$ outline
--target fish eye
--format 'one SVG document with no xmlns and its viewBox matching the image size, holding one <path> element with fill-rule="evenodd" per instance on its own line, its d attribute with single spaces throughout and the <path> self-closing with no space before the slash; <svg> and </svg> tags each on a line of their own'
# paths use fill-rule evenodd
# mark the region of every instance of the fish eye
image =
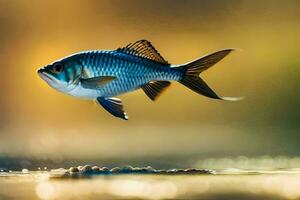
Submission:
<svg viewBox="0 0 300 200">
<path fill-rule="evenodd" d="M 55 63 L 53 66 L 52 70 L 54 73 L 58 73 L 57 74 L 62 72 L 64 68 L 62 64 L 60 63 Z"/>
</svg>

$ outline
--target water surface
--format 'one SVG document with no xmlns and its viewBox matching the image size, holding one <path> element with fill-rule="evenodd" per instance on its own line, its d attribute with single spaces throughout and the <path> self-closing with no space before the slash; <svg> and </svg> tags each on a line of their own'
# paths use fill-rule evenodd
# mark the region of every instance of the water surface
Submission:
<svg viewBox="0 0 300 200">
<path fill-rule="evenodd" d="M 0 172 L 0 199 L 85 199 L 207 199 L 248 199 L 262 199 L 266 200 L 271 199 L 300 199 L 300 169 L 259 171 L 251 170 L 226 169 L 213 172 L 215 173 L 197 174 L 178 174 L 174 173 L 170 175 L 166 174 L 120 174 L 100 175 L 64 176 L 65 170 L 51 171 L 24 171 Z"/>
</svg>

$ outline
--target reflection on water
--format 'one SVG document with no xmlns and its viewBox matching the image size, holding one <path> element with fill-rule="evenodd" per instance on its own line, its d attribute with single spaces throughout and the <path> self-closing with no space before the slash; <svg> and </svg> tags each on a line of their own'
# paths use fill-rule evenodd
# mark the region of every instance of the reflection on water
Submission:
<svg viewBox="0 0 300 200">
<path fill-rule="evenodd" d="M 139 174 L 131 175 L 103 175 L 91 176 L 85 179 L 52 179 L 49 172 L 32 172 L 26 173 L 8 172 L 0 174 L 0 199 L 232 199 L 300 199 L 300 170 L 264 171 L 255 171 L 233 170 L 219 170 L 216 174 L 202 175 L 143 175 Z"/>
<path fill-rule="evenodd" d="M 36 193 L 39 198 L 44 199 L 49 199 L 54 198 L 56 193 L 54 188 L 52 184 L 50 182 L 46 181 L 43 181 L 39 182 L 36 186 Z"/>
</svg>

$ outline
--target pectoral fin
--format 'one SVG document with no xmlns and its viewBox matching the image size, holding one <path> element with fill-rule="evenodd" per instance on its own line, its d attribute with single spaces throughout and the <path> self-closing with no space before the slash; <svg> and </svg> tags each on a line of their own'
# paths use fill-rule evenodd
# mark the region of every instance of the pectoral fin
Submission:
<svg viewBox="0 0 300 200">
<path fill-rule="evenodd" d="M 85 79 L 81 79 L 81 83 L 82 87 L 89 89 L 95 89 L 100 88 L 112 81 L 116 79 L 116 77 L 112 76 L 99 76 L 101 77 L 96 77 Z"/>
<path fill-rule="evenodd" d="M 98 103 L 110 113 L 116 117 L 118 117 L 125 120 L 128 120 L 128 116 L 127 115 L 125 111 L 124 113 L 122 102 L 120 99 L 116 98 L 112 98 L 98 97 L 97 100 Z"/>
</svg>

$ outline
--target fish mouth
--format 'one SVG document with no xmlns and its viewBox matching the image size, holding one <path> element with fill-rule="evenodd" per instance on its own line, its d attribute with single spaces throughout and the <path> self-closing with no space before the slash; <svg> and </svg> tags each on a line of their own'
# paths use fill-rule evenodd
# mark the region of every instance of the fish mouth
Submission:
<svg viewBox="0 0 300 200">
<path fill-rule="evenodd" d="M 40 77 L 47 82 L 51 82 L 52 81 L 53 83 L 54 80 L 52 76 L 45 71 L 45 68 L 40 68 L 37 72 Z"/>
</svg>

